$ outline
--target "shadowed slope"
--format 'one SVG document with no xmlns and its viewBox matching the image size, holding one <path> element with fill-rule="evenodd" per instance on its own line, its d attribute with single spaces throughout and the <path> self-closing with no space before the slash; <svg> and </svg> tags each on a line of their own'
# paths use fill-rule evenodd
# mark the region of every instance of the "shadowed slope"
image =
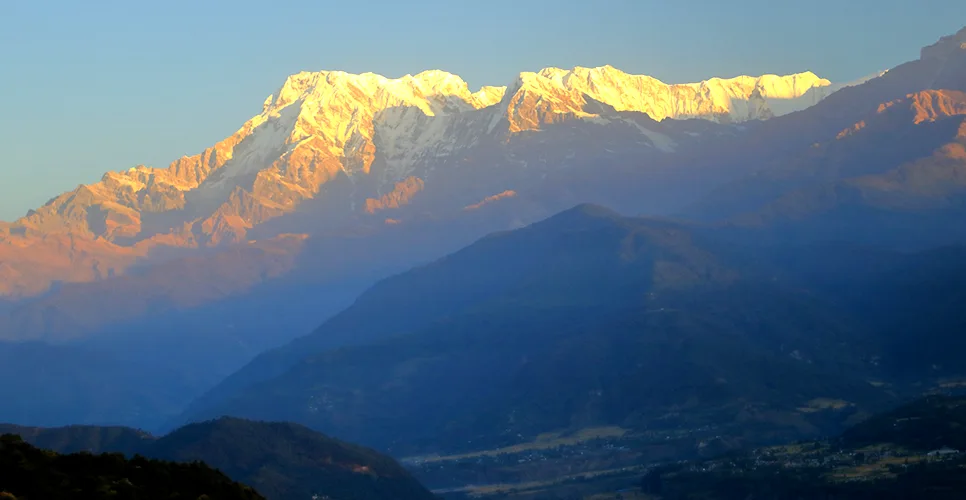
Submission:
<svg viewBox="0 0 966 500">
<path fill-rule="evenodd" d="M 189 416 L 229 414 L 258 418 L 285 418 L 400 453 L 508 444 L 554 429 L 608 424 L 634 427 L 726 422 L 742 411 L 752 412 L 743 425 L 761 425 L 759 439 L 773 432 L 815 432 L 827 422 L 794 415 L 793 409 L 818 396 L 873 402 L 882 396 L 860 378 L 867 369 L 859 354 L 868 338 L 813 298 L 772 282 L 731 252 L 706 241 L 699 232 L 673 222 L 622 217 L 599 207 L 583 205 L 520 230 L 492 235 L 437 262 L 381 282 L 313 334 L 260 357 L 195 406 Z M 783 425 L 769 420 L 771 411 L 791 412 Z M 357 347 L 334 348 L 350 339 Z M 681 417 L 662 420 L 670 412 Z"/>
</svg>

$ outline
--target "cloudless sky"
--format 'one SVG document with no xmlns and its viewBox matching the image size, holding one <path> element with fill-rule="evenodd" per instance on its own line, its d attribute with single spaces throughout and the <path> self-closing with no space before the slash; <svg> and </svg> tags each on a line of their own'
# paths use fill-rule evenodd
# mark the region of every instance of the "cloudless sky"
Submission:
<svg viewBox="0 0 966 500">
<path fill-rule="evenodd" d="M 811 0 L 805 3 L 770 0 L 592 0 L 413 0 L 271 1 L 149 0 L 0 0 L 0 94 L 4 101 L 0 115 L 0 220 L 11 220 L 62 192 L 99 179 L 104 172 L 144 164 L 160 167 L 185 154 L 195 154 L 235 131 L 244 121 L 261 111 L 262 101 L 279 87 L 287 75 L 304 70 L 339 69 L 354 73 L 370 71 L 394 77 L 429 69 L 442 69 L 461 75 L 473 87 L 509 84 L 517 73 L 552 66 L 563 67 L 612 65 L 630 73 L 647 74 L 669 83 L 697 81 L 714 76 L 812 71 L 835 82 L 848 81 L 917 58 L 919 49 L 966 25 L 966 0 Z"/>
</svg>

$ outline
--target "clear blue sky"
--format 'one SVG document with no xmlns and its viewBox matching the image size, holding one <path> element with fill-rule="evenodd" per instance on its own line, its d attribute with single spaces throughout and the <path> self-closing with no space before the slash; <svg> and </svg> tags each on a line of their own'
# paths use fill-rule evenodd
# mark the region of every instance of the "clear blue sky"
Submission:
<svg viewBox="0 0 966 500">
<path fill-rule="evenodd" d="M 966 25 L 966 0 L 812 0 L 804 3 L 767 0 L 596 0 L 495 0 L 466 2 L 457 0 L 207 1 L 4 0 L 0 2 L 0 95 L 4 96 L 0 136 L 0 220 L 11 220 L 59 193 L 96 180 L 107 170 L 121 170 L 140 163 L 162 167 L 183 154 L 194 154 L 227 135 L 260 110 L 261 103 L 290 74 L 302 70 L 340 69 L 352 72 L 371 71 L 394 77 L 436 67 L 462 75 L 472 87 L 508 84 L 518 72 L 550 66 L 568 67 L 610 64 L 628 72 L 648 74 L 668 82 L 696 81 L 713 76 L 813 71 L 834 81 L 846 81 L 917 58 L 919 48 Z"/>
</svg>

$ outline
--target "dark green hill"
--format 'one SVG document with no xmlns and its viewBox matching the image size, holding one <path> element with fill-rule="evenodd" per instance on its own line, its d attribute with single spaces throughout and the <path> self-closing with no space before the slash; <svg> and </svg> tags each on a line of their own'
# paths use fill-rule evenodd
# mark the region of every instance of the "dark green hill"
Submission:
<svg viewBox="0 0 966 500">
<path fill-rule="evenodd" d="M 847 430 L 841 437 L 840 441 L 842 446 L 855 449 L 875 445 L 888 444 L 919 452 L 927 452 L 947 447 L 958 450 L 966 451 L 966 398 L 935 395 L 902 406 L 892 411 L 877 415 Z"/>
<path fill-rule="evenodd" d="M 316 495 L 336 499 L 390 499 L 429 500 L 435 497 L 394 460 L 373 450 L 332 439 L 299 425 L 284 423 L 255 422 L 231 418 L 217 420 L 185 426 L 155 441 L 145 451 L 151 456 L 178 461 L 200 460 L 254 487 L 271 499 L 307 499 Z"/>
<path fill-rule="evenodd" d="M 707 239 L 700 230 L 674 222 L 623 217 L 599 207 L 583 205 L 520 230 L 492 235 L 446 258 L 379 283 L 353 305 L 308 337 L 252 363 L 237 379 L 253 381 L 223 402 L 195 414 L 204 418 L 224 414 L 262 419 L 294 421 L 398 454 L 428 451 L 453 451 L 514 444 L 548 431 L 603 425 L 684 428 L 720 425 L 755 439 L 814 434 L 833 428 L 859 408 L 887 401 L 888 396 L 866 380 L 876 369 L 866 356 L 876 348 L 865 331 L 812 296 L 776 280 L 731 250 Z M 839 411 L 799 411 L 815 400 L 844 401 Z M 326 343 L 351 337 L 369 344 L 333 349 Z M 264 361 L 288 359 L 287 366 Z"/>
<path fill-rule="evenodd" d="M 33 428 L 5 425 L 0 427 L 0 432 L 18 434 L 34 445 L 59 452 L 78 451 L 122 453 L 131 456 L 137 455 L 183 463 L 200 461 L 223 472 L 233 479 L 254 487 L 268 498 L 276 500 L 303 499 L 318 495 L 323 498 L 371 500 L 384 499 L 414 500 L 433 499 L 433 495 L 392 459 L 369 449 L 335 440 L 296 424 L 257 422 L 227 418 L 185 426 L 159 439 L 134 429 L 115 427 L 78 426 L 59 428 Z"/>
<path fill-rule="evenodd" d="M 38 449 L 22 440 L 19 436 L 4 434 L 0 439 L 0 499 L 41 499 L 48 500 L 85 499 L 144 500 L 197 499 L 201 498 L 251 500 L 264 498 L 251 488 L 233 481 L 220 472 L 202 463 L 185 464 L 146 459 L 142 457 L 126 458 L 120 454 L 99 454 L 81 453 L 64 455 Z"/>
<path fill-rule="evenodd" d="M 872 332 L 880 358 L 875 362 L 881 369 L 880 373 L 897 383 L 919 385 L 921 390 L 929 389 L 931 381 L 943 381 L 954 384 L 966 375 L 966 308 L 962 307 L 966 300 L 966 246 L 949 246 L 909 253 L 852 244 L 829 244 L 774 248 L 752 252 L 760 264 L 777 270 L 782 279 L 819 297 L 854 318 Z"/>
<path fill-rule="evenodd" d="M 856 314 L 864 317 L 882 340 L 885 356 L 880 365 L 897 381 L 913 384 L 935 379 L 956 385 L 966 374 L 966 299 L 966 246 L 939 248 L 906 256 L 888 272 L 879 274 L 865 281 L 855 293 Z"/>
</svg>

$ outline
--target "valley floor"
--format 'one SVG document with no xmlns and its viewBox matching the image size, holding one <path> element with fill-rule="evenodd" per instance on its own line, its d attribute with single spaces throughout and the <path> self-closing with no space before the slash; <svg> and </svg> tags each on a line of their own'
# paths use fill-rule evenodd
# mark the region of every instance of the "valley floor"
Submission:
<svg viewBox="0 0 966 500">
<path fill-rule="evenodd" d="M 449 455 L 429 455 L 405 458 L 400 461 L 424 484 L 444 499 L 489 498 L 512 498 L 522 500 L 592 498 L 596 500 L 648 498 L 641 494 L 642 479 L 656 470 L 673 469 L 675 474 L 708 477 L 723 474 L 745 478 L 770 470 L 789 471 L 794 477 L 815 475 L 832 484 L 892 480 L 915 465 L 932 466 L 943 461 L 958 460 L 966 469 L 966 453 L 951 449 L 915 450 L 885 442 L 860 448 L 839 446 L 834 440 L 796 441 L 773 433 L 756 442 L 750 430 L 732 424 L 647 430 L 627 429 L 615 426 L 587 428 L 569 432 L 548 432 L 531 441 L 501 448 Z M 801 417 L 850 412 L 852 405 L 845 401 L 824 399 L 811 401 L 794 411 Z M 933 391 L 949 391 L 949 383 L 933 383 Z M 788 421 L 789 415 L 782 414 L 780 421 Z"/>
<path fill-rule="evenodd" d="M 544 495 L 557 496 L 587 495 L 636 488 L 646 470 L 644 463 L 659 462 L 679 457 L 694 449 L 695 443 L 714 436 L 716 430 L 710 427 L 696 429 L 638 432 L 618 427 L 585 428 L 571 433 L 557 432 L 543 434 L 533 441 L 509 447 L 445 456 L 410 457 L 401 461 L 424 483 L 433 488 L 435 493 L 446 498 L 481 498 L 511 496 L 515 498 L 539 498 Z"/>
</svg>

